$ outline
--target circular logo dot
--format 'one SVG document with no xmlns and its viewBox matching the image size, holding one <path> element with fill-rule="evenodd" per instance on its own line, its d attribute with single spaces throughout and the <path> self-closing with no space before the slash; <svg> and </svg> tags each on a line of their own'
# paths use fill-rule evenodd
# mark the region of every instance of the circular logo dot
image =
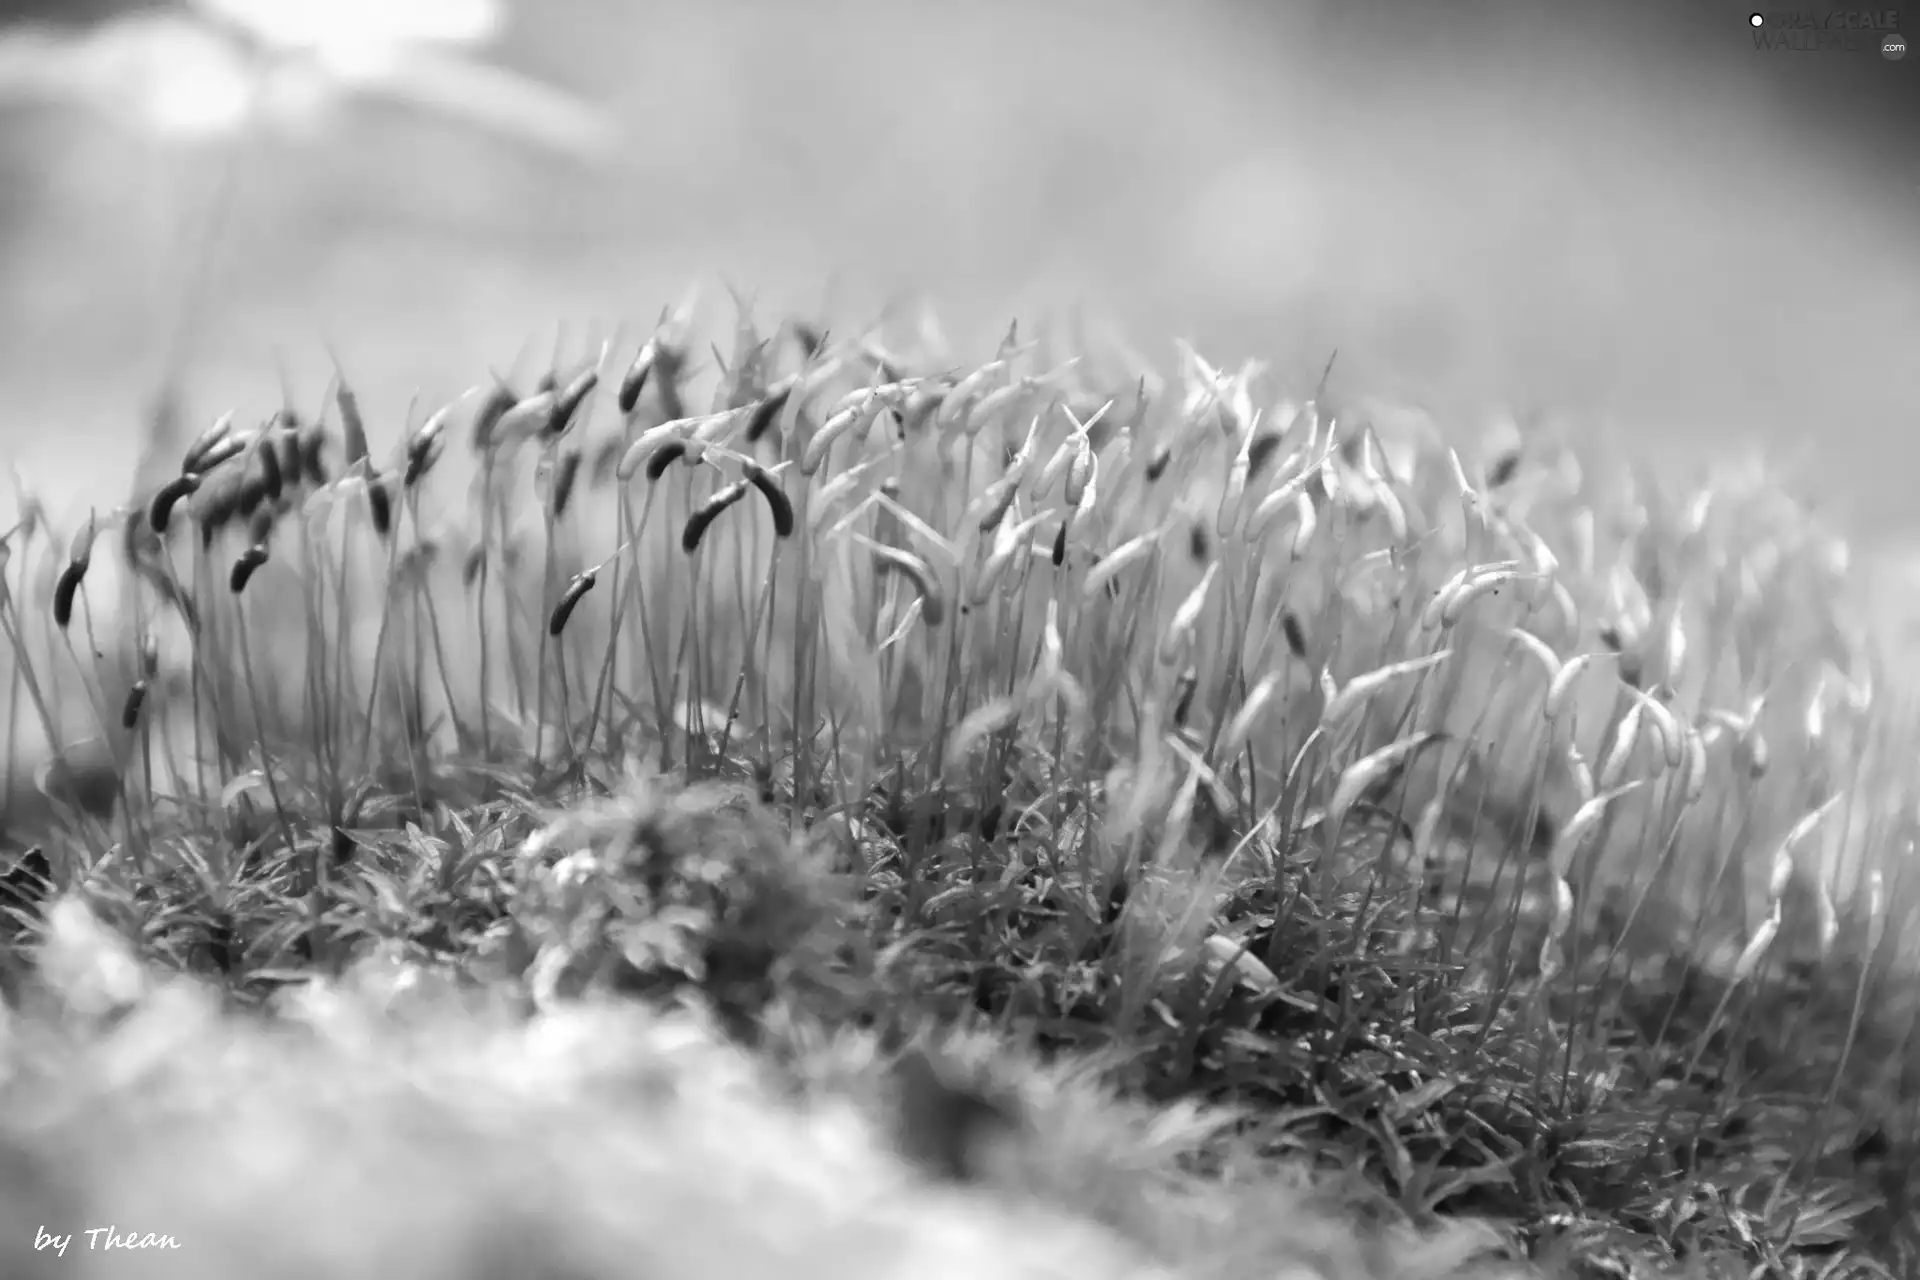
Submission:
<svg viewBox="0 0 1920 1280">
<path fill-rule="evenodd" d="M 1881 52 L 1886 59 L 1892 61 L 1898 61 L 1904 57 L 1906 50 L 1906 44 L 1903 38 L 1897 34 L 1890 34 L 1883 39 Z"/>
<path fill-rule="evenodd" d="M 1752 12 L 1749 17 L 1750 26 L 1754 28 L 1759 28 L 1763 26 L 1765 20 L 1763 14 L 1759 12 Z"/>
</svg>

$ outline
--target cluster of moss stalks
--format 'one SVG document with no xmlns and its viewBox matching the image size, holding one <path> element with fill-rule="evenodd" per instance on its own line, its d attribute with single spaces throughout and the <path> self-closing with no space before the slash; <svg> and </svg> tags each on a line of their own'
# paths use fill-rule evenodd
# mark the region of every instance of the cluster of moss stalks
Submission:
<svg viewBox="0 0 1920 1280">
<path fill-rule="evenodd" d="M 1916 1258 L 1905 1173 L 1915 1136 L 1908 968 L 1911 720 L 1831 537 L 1761 474 L 1676 477 L 1559 440 L 1450 438 L 1419 414 L 1319 387 L 1290 398 L 1255 363 L 1224 370 L 1183 346 L 1172 378 L 1119 353 L 1009 334 L 988 362 L 791 321 L 763 334 L 744 307 L 709 379 L 691 314 L 668 315 L 624 366 L 612 349 L 519 386 L 497 378 L 396 433 L 389 459 L 343 374 L 317 414 L 287 402 L 250 427 L 229 413 L 185 446 L 157 438 L 136 502 L 91 514 L 65 538 L 35 506 L 6 538 L 10 826 L 8 995 L 20 1018 L 9 1112 L 29 1165 L 91 1121 L 28 1122 L 68 1062 L 88 1081 L 132 1054 L 129 1079 L 211 1050 L 151 1031 L 159 971 L 212 983 L 244 1027 L 309 983 L 387 965 L 489 995 L 473 1027 L 530 1026 L 609 999 L 696 1018 L 703 1042 L 747 1048 L 765 1087 L 804 1098 L 886 1097 L 859 1124 L 901 1169 L 984 1196 L 1031 1195 L 1186 1274 L 1271 1275 L 1275 1250 L 1327 1275 L 1497 1274 L 1515 1258 L 1564 1275 L 1911 1274 Z M 72 904 L 91 960 L 50 979 L 44 942 L 52 902 Z M 246 1166 L 248 1139 L 235 1129 L 172 1189 Z M 126 1100 L 100 1132 L 177 1145 Z M 1090 1054 L 1102 1067 L 1081 1104 L 1058 1092 Z M 33 742 L 52 744 L 30 782 L 18 766 Z M 393 1025 L 393 1054 L 431 1053 Z"/>
</svg>

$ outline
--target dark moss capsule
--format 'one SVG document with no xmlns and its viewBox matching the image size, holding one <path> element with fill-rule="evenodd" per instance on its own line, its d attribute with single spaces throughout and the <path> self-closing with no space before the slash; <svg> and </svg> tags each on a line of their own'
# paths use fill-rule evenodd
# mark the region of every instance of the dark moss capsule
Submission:
<svg viewBox="0 0 1920 1280">
<path fill-rule="evenodd" d="M 549 440 L 557 439 L 570 429 L 582 404 L 598 384 L 599 375 L 596 369 L 588 368 L 557 393 L 552 414 L 545 428 L 544 437 Z"/>
<path fill-rule="evenodd" d="M 826 343 L 828 334 L 826 329 L 805 320 L 795 319 L 790 324 L 790 330 L 805 359 L 810 361 L 818 357 Z"/>
<path fill-rule="evenodd" d="M 137 727 L 148 692 L 149 686 L 147 680 L 139 679 L 132 684 L 123 703 L 121 722 L 124 729 L 131 730 Z"/>
<path fill-rule="evenodd" d="M 623 376 L 617 393 L 617 404 L 623 416 L 634 411 L 653 371 L 657 349 L 654 341 L 649 341 L 641 349 Z"/>
<path fill-rule="evenodd" d="M 739 501 L 750 487 L 748 481 L 736 481 L 717 491 L 692 513 L 683 530 L 682 543 L 684 552 L 691 554 L 697 550 L 708 528 L 727 509 Z"/>
<path fill-rule="evenodd" d="M 402 489 L 412 489 L 424 479 L 438 460 L 451 407 L 444 406 L 428 418 L 410 437 L 405 448 L 405 462 L 402 481 Z"/>
<path fill-rule="evenodd" d="M 256 472 L 249 471 L 239 487 L 235 512 L 241 519 L 250 519 L 260 511 L 269 508 L 269 487 L 265 478 Z"/>
<path fill-rule="evenodd" d="M 1271 463 L 1281 443 L 1281 436 L 1279 432 L 1267 431 L 1256 434 L 1250 442 L 1248 452 L 1249 478 L 1259 478 Z"/>
<path fill-rule="evenodd" d="M 296 486 L 301 483 L 304 473 L 304 459 L 302 441 L 303 428 L 298 417 L 290 411 L 282 410 L 270 437 L 279 452 L 278 462 L 286 484 Z"/>
<path fill-rule="evenodd" d="M 774 386 L 764 397 L 754 404 L 747 417 L 744 436 L 748 444 L 756 443 L 772 428 L 791 397 L 792 392 L 798 381 L 797 377 L 790 376 Z"/>
<path fill-rule="evenodd" d="M 1184 727 L 1191 712 L 1192 704 L 1197 687 L 1197 672 L 1190 666 L 1180 676 L 1176 686 L 1177 692 L 1173 721 L 1176 727 Z"/>
<path fill-rule="evenodd" d="M 177 476 L 159 488 L 152 502 L 146 505 L 146 521 L 155 533 L 166 533 L 168 524 L 173 524 L 173 509 L 180 506 L 180 500 L 191 496 L 200 485 L 200 472 L 187 472 L 182 476 Z"/>
<path fill-rule="evenodd" d="M 1304 660 L 1307 654 L 1304 630 L 1298 618 L 1291 610 L 1282 613 L 1282 629 L 1289 650 L 1296 659 Z"/>
<path fill-rule="evenodd" d="M 231 592 L 236 595 L 241 594 L 256 571 L 269 560 L 269 551 L 265 545 L 256 543 L 245 550 L 235 561 L 230 571 L 229 584 Z"/>
<path fill-rule="evenodd" d="M 287 487 L 298 480 L 298 473 L 283 466 L 283 453 L 277 442 L 269 436 L 260 452 L 261 472 L 266 485 L 267 496 L 270 502 L 278 504 L 285 495 Z"/>
<path fill-rule="evenodd" d="M 392 508 L 391 497 L 380 477 L 370 477 L 367 484 L 367 493 L 371 522 L 377 534 L 384 539 L 391 535 L 392 528 Z"/>
<path fill-rule="evenodd" d="M 617 467 L 625 449 L 624 441 L 617 437 L 610 437 L 602 442 L 595 451 L 592 464 L 588 469 L 590 483 L 595 486 L 605 486 L 617 479 Z"/>
<path fill-rule="evenodd" d="M 298 434 L 298 446 L 300 457 L 300 470 L 304 475 L 307 483 L 315 487 L 322 487 L 329 482 L 329 474 L 326 466 L 324 454 L 327 435 L 323 424 L 316 422 L 302 427 Z"/>
<path fill-rule="evenodd" d="M 477 409 L 471 425 L 470 443 L 474 453 L 484 454 L 491 450 L 495 441 L 495 432 L 502 418 L 521 399 L 512 388 L 501 382 L 495 383 Z"/>
<path fill-rule="evenodd" d="M 783 538 L 791 536 L 795 527 L 794 511 L 791 503 L 775 476 L 756 463 L 749 462 L 746 467 L 746 475 L 749 482 L 761 493 L 767 504 L 777 536 Z"/>
<path fill-rule="evenodd" d="M 563 455 L 555 466 L 551 504 L 553 517 L 557 520 L 563 517 L 568 508 L 580 473 L 583 457 L 579 450 L 572 450 Z"/>
<path fill-rule="evenodd" d="M 70 562 L 63 569 L 56 582 L 52 603 L 52 615 L 56 626 L 64 632 L 70 625 L 76 594 L 86 575 L 87 565 Z"/>
<path fill-rule="evenodd" d="M 658 342 L 655 364 L 656 375 L 654 385 L 664 420 L 673 421 L 687 416 L 686 407 L 682 394 L 680 382 L 686 367 L 686 357 L 684 351 L 672 342 Z"/>
<path fill-rule="evenodd" d="M 658 481 L 674 461 L 685 455 L 687 448 L 685 441 L 670 441 L 663 445 L 650 456 L 645 466 L 645 473 L 649 481 Z"/>
<path fill-rule="evenodd" d="M 556 638 L 561 635 L 579 602 L 594 586 L 597 578 L 596 571 L 590 569 L 574 577 L 569 583 L 550 615 L 548 626 L 549 637 Z"/>
</svg>

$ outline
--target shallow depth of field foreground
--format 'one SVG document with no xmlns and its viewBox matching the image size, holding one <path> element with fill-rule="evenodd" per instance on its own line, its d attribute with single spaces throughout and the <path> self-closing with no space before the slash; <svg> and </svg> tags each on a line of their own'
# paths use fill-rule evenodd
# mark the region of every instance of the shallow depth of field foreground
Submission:
<svg viewBox="0 0 1920 1280">
<path fill-rule="evenodd" d="M 1910 1276 L 1916 1273 L 1912 762 L 1919 747 L 1897 635 L 1856 587 L 1843 545 L 1757 469 L 1667 475 L 1591 441 L 1461 430 L 1349 388 L 1335 359 L 1318 385 L 1294 386 L 1175 344 L 1143 355 L 1096 334 L 1011 327 L 997 352 L 957 352 L 920 316 L 855 329 L 759 316 L 742 297 L 682 309 L 394 421 L 363 420 L 351 377 L 183 429 L 157 423 L 135 501 L 105 494 L 87 527 L 54 529 L 32 505 L 5 543 L 5 1085 L 0 1087 L 0 1267 L 9 1275 L 592 1277 L 819 1276 Z"/>
</svg>

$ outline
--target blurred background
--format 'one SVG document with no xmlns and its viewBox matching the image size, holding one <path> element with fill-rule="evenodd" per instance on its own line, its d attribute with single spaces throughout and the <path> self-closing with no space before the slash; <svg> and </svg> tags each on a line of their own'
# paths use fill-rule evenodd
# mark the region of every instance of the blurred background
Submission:
<svg viewBox="0 0 1920 1280">
<path fill-rule="evenodd" d="M 1906 536 L 1920 413 L 1920 55 L 1757 50 L 1746 3 L 1549 5 L 1512 0 L 1045 0 L 697 0 L 673 4 L 623 0 L 209 0 L 193 5 L 0 4 L 0 453 L 59 506 L 124 497 L 147 404 L 179 345 L 182 312 L 200 314 L 185 385 L 194 423 L 228 407 L 261 415 L 279 403 L 283 377 L 308 406 L 324 394 L 331 346 L 392 441 L 412 397 L 428 407 L 498 370 L 543 366 L 559 339 L 572 356 L 625 319 L 631 341 L 695 281 L 718 306 L 732 280 L 772 315 L 789 305 L 869 317 L 889 298 L 925 298 L 963 351 L 983 354 L 1013 315 L 1038 320 L 1078 307 L 1163 361 L 1181 335 L 1218 360 L 1265 356 L 1282 382 L 1309 387 L 1335 348 L 1342 385 L 1405 395 L 1460 418 L 1548 408 L 1676 458 L 1760 447 L 1798 468 L 1840 520 L 1864 535 Z M 240 37 L 316 57 L 249 108 L 233 52 Z"/>
</svg>

